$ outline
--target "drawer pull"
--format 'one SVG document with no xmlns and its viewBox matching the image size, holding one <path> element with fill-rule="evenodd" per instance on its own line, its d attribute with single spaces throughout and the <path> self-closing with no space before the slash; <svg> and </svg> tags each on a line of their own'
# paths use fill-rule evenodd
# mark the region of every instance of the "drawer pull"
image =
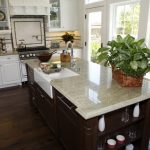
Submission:
<svg viewBox="0 0 150 150">
<path fill-rule="evenodd" d="M 61 97 L 57 96 L 60 101 L 70 110 L 71 110 L 76 107 L 72 105 L 73 106 L 70 106 L 65 102 L 64 101 L 62 98 L 64 97 Z"/>
</svg>

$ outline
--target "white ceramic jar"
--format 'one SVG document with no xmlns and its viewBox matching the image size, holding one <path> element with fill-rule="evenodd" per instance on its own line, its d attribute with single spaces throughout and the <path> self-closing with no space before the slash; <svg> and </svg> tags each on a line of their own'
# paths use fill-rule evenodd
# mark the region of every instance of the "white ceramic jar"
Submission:
<svg viewBox="0 0 150 150">
<path fill-rule="evenodd" d="M 133 113 L 133 117 L 139 117 L 140 113 L 140 110 L 139 103 L 137 103 L 134 108 Z"/>
<path fill-rule="evenodd" d="M 104 115 L 102 115 L 99 120 L 98 125 L 99 131 L 102 132 L 105 130 L 105 122 Z"/>
</svg>

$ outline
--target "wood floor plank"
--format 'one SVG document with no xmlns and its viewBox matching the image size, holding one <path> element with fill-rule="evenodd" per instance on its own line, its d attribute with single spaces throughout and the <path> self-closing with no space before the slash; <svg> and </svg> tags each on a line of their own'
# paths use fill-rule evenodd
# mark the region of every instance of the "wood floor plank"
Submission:
<svg viewBox="0 0 150 150">
<path fill-rule="evenodd" d="M 61 146 L 42 119 L 39 114 L 34 107 L 30 104 L 28 87 L 27 86 L 23 87 L 17 86 L 19 87 L 10 88 L 2 90 L 0 90 L 0 150 L 63 150 L 62 146 Z"/>
</svg>

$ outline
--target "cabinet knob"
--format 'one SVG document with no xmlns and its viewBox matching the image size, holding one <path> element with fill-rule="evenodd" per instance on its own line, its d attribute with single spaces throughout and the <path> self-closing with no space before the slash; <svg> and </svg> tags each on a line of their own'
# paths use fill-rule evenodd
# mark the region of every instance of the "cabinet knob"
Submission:
<svg viewBox="0 0 150 150">
<path fill-rule="evenodd" d="M 32 97 L 32 100 L 35 100 L 35 97 Z"/>
<path fill-rule="evenodd" d="M 45 96 L 41 94 L 42 100 L 44 97 Z"/>
</svg>

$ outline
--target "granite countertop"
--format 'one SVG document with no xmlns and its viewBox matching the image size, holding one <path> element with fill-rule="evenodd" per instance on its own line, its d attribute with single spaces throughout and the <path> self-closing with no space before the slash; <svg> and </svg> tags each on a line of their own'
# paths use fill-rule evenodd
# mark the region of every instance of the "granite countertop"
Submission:
<svg viewBox="0 0 150 150">
<path fill-rule="evenodd" d="M 76 60 L 76 65 L 71 69 L 75 71 L 80 74 L 77 76 L 70 77 L 61 79 L 58 79 L 52 80 L 50 84 L 55 88 L 74 104 L 77 107 L 76 110 L 83 118 L 87 119 L 104 114 L 123 107 L 145 100 L 149 98 L 150 98 L 150 80 L 148 79 L 144 79 L 142 87 L 131 88 L 127 87 L 122 87 L 114 80 L 112 80 L 111 68 L 81 60 Z M 26 62 L 28 63 L 30 67 L 35 68 L 33 67 L 38 67 L 40 61 L 36 60 L 32 60 L 34 61 Z"/>
</svg>

